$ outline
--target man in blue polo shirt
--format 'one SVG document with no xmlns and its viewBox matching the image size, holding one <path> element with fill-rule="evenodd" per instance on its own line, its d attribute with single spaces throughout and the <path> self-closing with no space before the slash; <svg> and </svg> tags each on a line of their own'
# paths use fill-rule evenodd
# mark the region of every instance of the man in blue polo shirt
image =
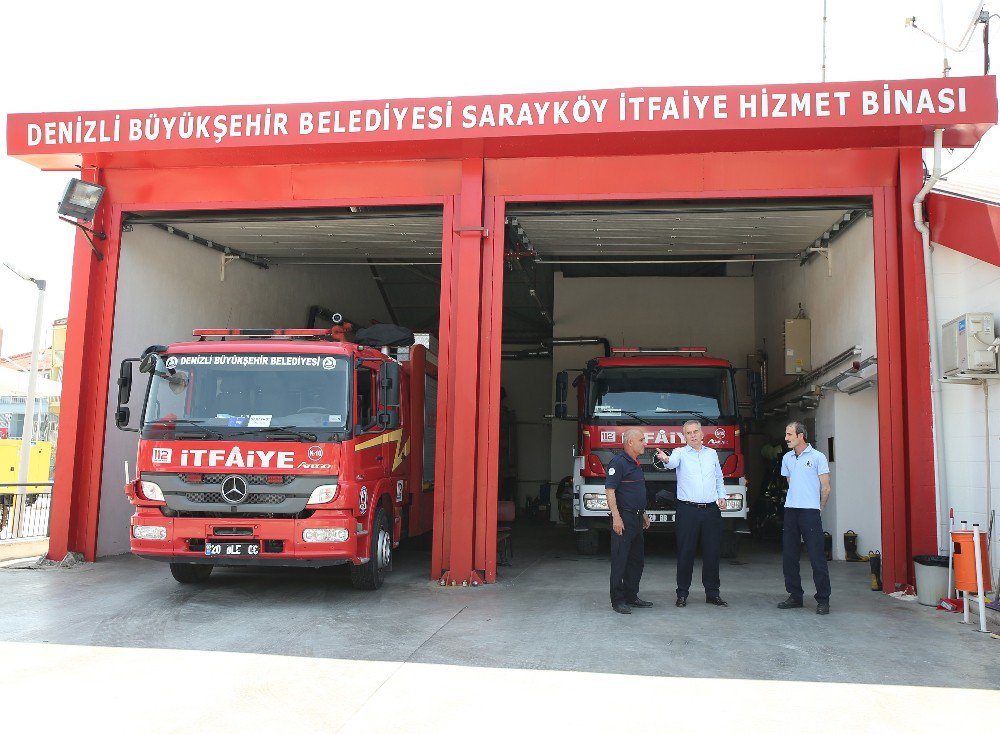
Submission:
<svg viewBox="0 0 1000 734">
<path fill-rule="evenodd" d="M 790 450 L 783 456 L 781 473 L 788 481 L 789 486 L 785 503 L 783 534 L 783 571 L 788 598 L 777 605 L 779 609 L 802 608 L 804 592 L 801 584 L 800 567 L 800 539 L 805 543 L 812 567 L 814 584 L 816 589 L 817 614 L 828 615 L 831 586 L 825 552 L 821 513 L 831 493 L 830 474 L 827 458 L 808 444 L 805 426 L 797 421 L 786 426 L 785 441 Z"/>
<path fill-rule="evenodd" d="M 611 604 L 614 611 L 621 614 L 631 614 L 631 607 L 644 608 L 653 607 L 652 603 L 638 598 L 638 589 L 644 565 L 644 530 L 650 526 L 650 520 L 646 514 L 647 496 L 643 471 L 637 459 L 645 452 L 646 439 L 642 430 L 638 428 L 628 428 L 623 435 L 623 453 L 616 455 L 608 464 L 605 485 L 607 502 L 612 518 L 612 531 L 610 538 L 611 572 L 610 587 Z"/>
</svg>

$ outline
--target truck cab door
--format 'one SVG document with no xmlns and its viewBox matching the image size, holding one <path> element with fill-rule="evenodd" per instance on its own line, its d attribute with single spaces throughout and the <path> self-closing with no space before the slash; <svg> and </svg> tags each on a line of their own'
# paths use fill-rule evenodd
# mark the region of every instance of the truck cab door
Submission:
<svg viewBox="0 0 1000 734">
<path fill-rule="evenodd" d="M 388 467 L 392 460 L 391 452 L 394 447 L 383 442 L 384 428 L 378 424 L 378 372 L 366 365 L 359 365 L 355 371 L 354 434 L 355 474 L 362 477 L 364 481 L 374 483 L 386 476 Z M 374 492 L 374 486 L 369 484 L 369 490 Z"/>
</svg>

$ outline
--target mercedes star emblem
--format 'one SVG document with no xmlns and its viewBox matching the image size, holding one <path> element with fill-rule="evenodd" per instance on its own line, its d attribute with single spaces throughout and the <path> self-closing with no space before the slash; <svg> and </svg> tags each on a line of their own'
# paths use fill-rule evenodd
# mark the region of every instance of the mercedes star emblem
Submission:
<svg viewBox="0 0 1000 734">
<path fill-rule="evenodd" d="M 228 503 L 235 505 L 244 502 L 248 496 L 248 486 L 247 482 L 243 477 L 236 475 L 231 475 L 224 478 L 221 487 L 222 498 Z"/>
</svg>

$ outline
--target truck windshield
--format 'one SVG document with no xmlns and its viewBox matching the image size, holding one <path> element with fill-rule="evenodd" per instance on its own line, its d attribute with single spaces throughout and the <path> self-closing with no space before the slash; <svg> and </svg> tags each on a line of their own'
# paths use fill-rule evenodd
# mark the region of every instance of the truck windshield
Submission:
<svg viewBox="0 0 1000 734">
<path fill-rule="evenodd" d="M 159 360 L 149 388 L 144 414 L 143 433 L 160 433 L 166 428 L 192 437 L 217 438 L 240 434 L 242 440 L 295 439 L 295 433 L 282 433 L 281 429 L 299 430 L 326 439 L 333 433 L 346 430 L 349 423 L 350 360 L 346 356 L 261 353 L 168 354 Z"/>
<path fill-rule="evenodd" d="M 598 370 L 591 381 L 588 392 L 588 414 L 596 423 L 613 424 L 638 418 L 647 423 L 671 423 L 690 418 L 703 418 L 715 419 L 736 417 L 736 402 L 730 370 L 722 367 L 674 367 L 638 366 L 634 367 L 611 367 Z"/>
</svg>

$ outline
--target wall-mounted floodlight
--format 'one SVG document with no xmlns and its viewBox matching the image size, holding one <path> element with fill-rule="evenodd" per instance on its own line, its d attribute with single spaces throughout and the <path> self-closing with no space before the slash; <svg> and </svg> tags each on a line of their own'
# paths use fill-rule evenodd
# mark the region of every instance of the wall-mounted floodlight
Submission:
<svg viewBox="0 0 1000 734">
<path fill-rule="evenodd" d="M 73 178 L 68 184 L 58 208 L 58 214 L 73 217 L 81 221 L 88 222 L 92 221 L 105 191 L 105 187 Z"/>
<path fill-rule="evenodd" d="M 98 232 L 80 223 L 92 221 L 105 191 L 105 187 L 78 179 L 72 179 L 68 184 L 58 208 L 59 218 L 79 228 L 85 235 L 98 260 L 103 260 L 103 255 L 94 244 L 92 235 L 101 240 L 105 240 L 107 235 L 103 232 Z M 68 219 L 67 216 L 77 220 Z"/>
</svg>

